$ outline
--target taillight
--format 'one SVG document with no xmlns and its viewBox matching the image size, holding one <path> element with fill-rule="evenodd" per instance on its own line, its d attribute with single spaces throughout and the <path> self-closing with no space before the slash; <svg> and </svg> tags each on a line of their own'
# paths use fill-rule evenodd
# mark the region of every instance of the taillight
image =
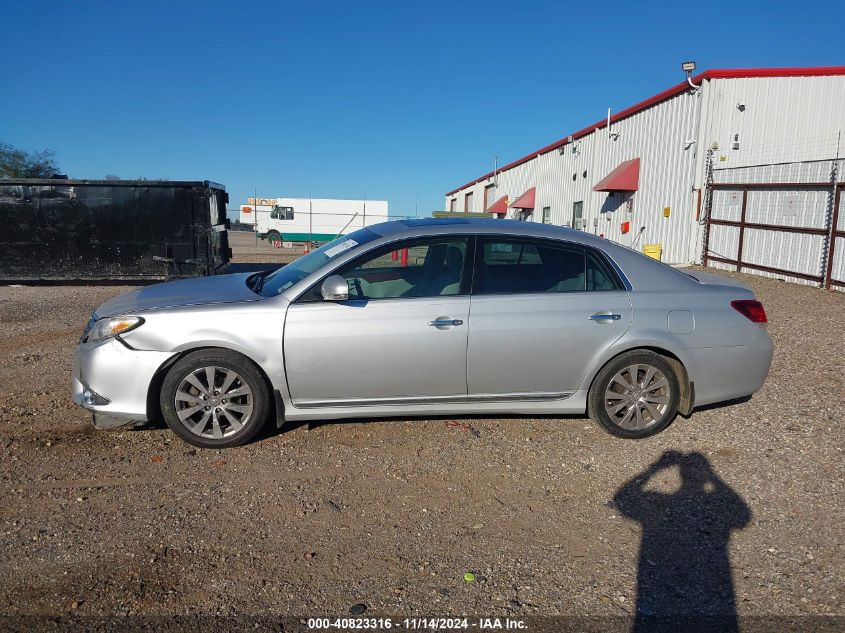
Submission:
<svg viewBox="0 0 845 633">
<path fill-rule="evenodd" d="M 754 323 L 766 323 L 768 322 L 766 314 L 762 303 L 756 300 L 731 300 L 731 306 L 740 313 Z"/>
</svg>

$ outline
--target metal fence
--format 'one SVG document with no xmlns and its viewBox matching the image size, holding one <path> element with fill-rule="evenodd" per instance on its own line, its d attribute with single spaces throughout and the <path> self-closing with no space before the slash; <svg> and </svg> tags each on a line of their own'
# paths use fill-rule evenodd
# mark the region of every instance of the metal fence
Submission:
<svg viewBox="0 0 845 633">
<path fill-rule="evenodd" d="M 831 289 L 845 290 L 845 211 L 840 214 L 845 188 L 842 178 L 843 160 L 830 160 L 724 169 L 714 169 L 709 172 L 702 259 L 703 264 L 719 268 L 761 274 Z"/>
</svg>

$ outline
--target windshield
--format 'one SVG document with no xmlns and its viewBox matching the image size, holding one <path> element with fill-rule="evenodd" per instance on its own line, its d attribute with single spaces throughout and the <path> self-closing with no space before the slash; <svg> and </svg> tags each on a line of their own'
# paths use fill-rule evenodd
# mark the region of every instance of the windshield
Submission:
<svg viewBox="0 0 845 633">
<path fill-rule="evenodd" d="M 347 235 L 340 236 L 308 254 L 303 256 L 291 263 L 278 269 L 263 278 L 256 291 L 265 296 L 273 296 L 278 295 L 317 270 L 333 259 L 355 247 L 376 239 L 380 236 L 369 229 L 363 228 Z"/>
</svg>

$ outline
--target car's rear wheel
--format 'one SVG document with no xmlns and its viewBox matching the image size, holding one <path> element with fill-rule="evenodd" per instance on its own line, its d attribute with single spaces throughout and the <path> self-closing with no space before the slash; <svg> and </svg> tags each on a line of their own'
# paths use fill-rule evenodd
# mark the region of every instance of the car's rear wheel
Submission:
<svg viewBox="0 0 845 633">
<path fill-rule="evenodd" d="M 621 355 L 610 361 L 596 376 L 588 397 L 588 411 L 591 418 L 599 423 L 613 435 L 634 439 L 638 439 L 654 435 L 667 427 L 677 415 L 680 397 L 679 379 L 669 362 L 657 353 L 647 350 L 635 350 Z"/>
<path fill-rule="evenodd" d="M 242 355 L 225 349 L 207 349 L 188 354 L 172 366 L 163 382 L 160 397 L 161 410 L 166 423 L 178 436 L 189 443 L 202 448 L 225 448 L 241 445 L 251 440 L 265 424 L 269 407 L 269 389 L 257 366 Z"/>
</svg>

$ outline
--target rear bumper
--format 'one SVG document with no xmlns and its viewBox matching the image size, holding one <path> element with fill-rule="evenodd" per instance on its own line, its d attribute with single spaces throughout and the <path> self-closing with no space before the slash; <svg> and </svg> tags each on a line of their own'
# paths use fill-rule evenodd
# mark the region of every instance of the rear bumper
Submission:
<svg viewBox="0 0 845 633">
<path fill-rule="evenodd" d="M 75 403 L 94 413 L 94 425 L 99 428 L 110 428 L 148 421 L 147 402 L 150 384 L 156 372 L 174 354 L 170 352 L 139 351 L 130 349 L 116 339 L 110 339 L 99 343 L 79 345 L 74 355 L 72 373 L 72 396 Z M 85 399 L 85 390 L 90 390 L 102 399 L 103 404 L 95 404 Z"/>
<path fill-rule="evenodd" d="M 723 347 L 698 348 L 685 350 L 684 359 L 688 373 L 695 386 L 695 403 L 696 407 L 744 397 L 757 392 L 763 386 L 769 371 L 773 355 L 773 342 L 765 328 L 760 328 L 746 345 Z"/>
</svg>

